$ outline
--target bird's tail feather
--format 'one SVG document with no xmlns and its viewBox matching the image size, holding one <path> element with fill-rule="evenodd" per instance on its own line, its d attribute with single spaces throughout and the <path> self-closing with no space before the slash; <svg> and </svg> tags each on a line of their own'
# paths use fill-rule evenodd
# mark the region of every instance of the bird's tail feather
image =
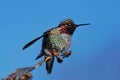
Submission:
<svg viewBox="0 0 120 80">
<path fill-rule="evenodd" d="M 46 66 L 47 74 L 50 74 L 52 71 L 54 60 L 54 56 L 51 57 L 51 58 L 46 61 Z"/>
</svg>

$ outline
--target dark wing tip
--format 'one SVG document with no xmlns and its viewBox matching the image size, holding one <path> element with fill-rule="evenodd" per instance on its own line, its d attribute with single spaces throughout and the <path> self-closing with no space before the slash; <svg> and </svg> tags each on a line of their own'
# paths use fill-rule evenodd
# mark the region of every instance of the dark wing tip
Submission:
<svg viewBox="0 0 120 80">
<path fill-rule="evenodd" d="M 32 41 L 28 43 L 21 49 L 23 50 L 27 48 L 33 44 L 35 42 Z"/>
<path fill-rule="evenodd" d="M 28 47 L 25 46 L 21 49 L 24 50 Z"/>
<path fill-rule="evenodd" d="M 36 60 L 40 58 L 45 54 L 41 53 L 34 59 Z"/>
<path fill-rule="evenodd" d="M 22 48 L 23 51 L 25 48 Z"/>
</svg>

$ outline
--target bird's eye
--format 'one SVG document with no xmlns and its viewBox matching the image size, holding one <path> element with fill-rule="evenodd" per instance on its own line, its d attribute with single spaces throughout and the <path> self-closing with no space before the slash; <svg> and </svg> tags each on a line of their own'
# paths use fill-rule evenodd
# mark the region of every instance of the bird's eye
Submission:
<svg viewBox="0 0 120 80">
<path fill-rule="evenodd" d="M 67 26 L 72 26 L 72 24 L 71 23 L 67 23 Z"/>
</svg>

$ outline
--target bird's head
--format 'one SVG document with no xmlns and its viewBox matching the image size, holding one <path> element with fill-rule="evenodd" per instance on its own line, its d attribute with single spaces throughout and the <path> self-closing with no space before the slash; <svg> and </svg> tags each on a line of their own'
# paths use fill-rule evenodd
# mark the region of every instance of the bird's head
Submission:
<svg viewBox="0 0 120 80">
<path fill-rule="evenodd" d="M 58 26 L 59 27 L 61 27 L 60 32 L 62 33 L 66 33 L 70 35 L 72 35 L 76 28 L 80 26 L 89 25 L 90 25 L 90 23 L 80 24 L 75 24 L 73 20 L 69 19 L 65 19 L 67 20 L 63 20 Z"/>
</svg>

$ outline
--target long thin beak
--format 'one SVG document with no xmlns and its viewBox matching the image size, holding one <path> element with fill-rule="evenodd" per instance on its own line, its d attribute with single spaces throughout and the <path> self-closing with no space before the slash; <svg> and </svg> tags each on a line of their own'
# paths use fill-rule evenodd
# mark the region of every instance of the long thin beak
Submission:
<svg viewBox="0 0 120 80">
<path fill-rule="evenodd" d="M 87 25 L 90 25 L 90 23 L 87 23 L 83 24 L 77 24 L 76 27 Z"/>
</svg>

